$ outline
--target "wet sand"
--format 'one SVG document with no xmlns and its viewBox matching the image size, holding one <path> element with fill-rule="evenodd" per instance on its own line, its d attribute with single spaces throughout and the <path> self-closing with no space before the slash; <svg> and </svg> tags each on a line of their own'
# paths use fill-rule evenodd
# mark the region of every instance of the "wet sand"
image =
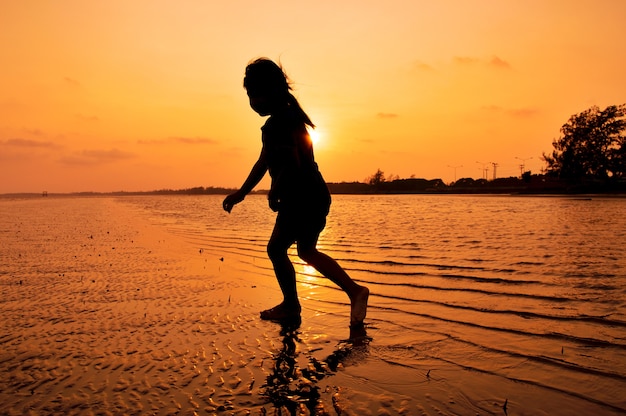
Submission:
<svg viewBox="0 0 626 416">
<path fill-rule="evenodd" d="M 582 409 L 596 411 L 589 402 L 535 386 L 506 382 L 485 372 L 467 371 L 457 365 L 446 364 L 445 350 L 433 354 L 441 337 L 409 328 L 400 336 L 390 337 L 378 323 L 375 295 L 367 320 L 367 339 L 360 333 L 356 343 L 349 341 L 349 304 L 341 299 L 324 311 L 307 307 L 307 298 L 331 295 L 318 286 L 302 286 L 303 310 L 301 326 L 286 327 L 259 319 L 259 311 L 279 302 L 280 298 L 276 283 L 266 276 L 257 276 L 230 262 L 228 254 L 201 249 L 154 224 L 114 198 L 47 198 L 35 200 L 0 201 L 1 226 L 0 271 L 0 414 L 170 415 L 221 414 L 233 415 L 298 414 L 360 415 L 467 414 L 575 414 Z M 428 349 L 430 358 L 422 358 L 419 351 Z M 601 414 L 618 414 L 614 410 L 603 408 Z"/>
<path fill-rule="evenodd" d="M 0 346 L 0 414 L 195 414 L 219 413 L 230 414 L 264 414 L 262 409 L 312 407 L 333 412 L 340 395 L 332 383 L 320 382 L 336 370 L 340 360 L 348 360 L 351 345 L 323 331 L 322 325 L 311 331 L 305 328 L 316 321 L 303 312 L 304 324 L 296 331 L 258 319 L 258 311 L 279 295 L 256 286 L 253 276 L 242 276 L 229 268 L 228 259 L 191 246 L 107 199 L 48 200 L 35 207 L 31 201 L 13 203 L 12 212 L 5 211 L 0 288 L 2 292 Z M 337 350 L 337 362 L 325 360 Z M 348 339 L 347 323 L 342 337 Z"/>
</svg>

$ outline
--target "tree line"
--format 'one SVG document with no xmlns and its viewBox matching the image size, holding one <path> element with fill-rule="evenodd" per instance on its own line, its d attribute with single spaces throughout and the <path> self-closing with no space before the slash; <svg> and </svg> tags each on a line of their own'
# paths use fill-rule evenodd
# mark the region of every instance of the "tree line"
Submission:
<svg viewBox="0 0 626 416">
<path fill-rule="evenodd" d="M 485 179 L 477 180 L 470 178 L 463 178 L 447 186 L 440 180 L 386 178 L 384 172 L 379 169 L 360 186 L 362 191 L 381 192 L 494 192 L 626 192 L 626 104 L 609 106 L 604 109 L 594 106 L 573 116 L 560 128 L 561 136 L 553 141 L 553 151 L 549 154 L 543 153 L 542 158 L 547 164 L 546 173 L 541 175 L 534 175 L 530 172 L 524 172 L 520 178 L 502 178 L 489 181 Z M 344 185 L 335 188 L 346 189 L 351 187 Z M 354 183 L 352 189 L 360 189 Z"/>
<path fill-rule="evenodd" d="M 441 179 L 400 178 L 392 175 L 387 178 L 380 168 L 363 182 L 344 182 L 327 184 L 332 194 L 436 193 L 561 193 L 626 192 L 626 104 L 609 106 L 604 109 L 594 106 L 580 113 L 571 116 L 560 130 L 561 136 L 553 141 L 553 150 L 550 154 L 543 153 L 542 158 L 548 165 L 545 174 L 537 175 L 527 171 L 520 177 L 500 178 L 491 180 L 483 179 L 462 178 L 447 186 Z M 115 195 L 127 195 L 146 194 L 169 195 L 185 194 L 189 195 L 228 194 L 234 190 L 229 188 L 199 186 L 185 189 L 165 189 L 146 192 L 114 192 Z M 255 193 L 264 194 L 267 190 L 259 190 Z"/>
<path fill-rule="evenodd" d="M 483 179 L 462 178 L 448 185 L 440 179 L 430 179 L 413 178 L 403 179 L 393 175 L 386 177 L 381 168 L 362 182 L 327 183 L 332 194 L 391 194 L 414 193 L 563 193 L 626 192 L 626 104 L 609 106 L 604 109 L 594 106 L 580 113 L 572 115 L 560 130 L 561 136 L 553 141 L 553 150 L 550 154 L 543 153 L 542 158 L 547 164 L 546 172 L 540 175 L 524 172 L 521 177 L 500 178 L 491 180 Z M 230 188 L 200 187 L 175 190 L 167 189 L 149 192 L 153 194 L 226 194 L 232 192 Z M 266 193 L 266 190 L 260 190 L 255 193 Z"/>
</svg>

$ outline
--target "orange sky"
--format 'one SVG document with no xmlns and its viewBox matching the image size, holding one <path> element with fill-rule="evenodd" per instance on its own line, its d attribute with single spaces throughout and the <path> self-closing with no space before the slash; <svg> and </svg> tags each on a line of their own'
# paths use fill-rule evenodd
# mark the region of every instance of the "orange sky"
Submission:
<svg viewBox="0 0 626 416">
<path fill-rule="evenodd" d="M 2 1 L 0 17 L 0 193 L 23 192 L 126 191 L 203 186 L 237 187 L 242 183 L 260 151 L 260 127 L 265 121 L 249 109 L 241 78 L 247 62 L 262 55 L 280 61 L 294 81 L 296 95 L 319 129 L 316 158 L 327 181 L 362 181 L 378 169 L 400 177 L 441 178 L 447 182 L 463 177 L 482 178 L 484 163 L 498 162 L 497 177 L 519 175 L 523 159 L 527 169 L 538 173 L 542 166 L 541 154 L 552 150 L 552 141 L 569 117 L 594 105 L 626 104 L 625 0 L 377 0 L 256 1 L 72 0 Z"/>
</svg>

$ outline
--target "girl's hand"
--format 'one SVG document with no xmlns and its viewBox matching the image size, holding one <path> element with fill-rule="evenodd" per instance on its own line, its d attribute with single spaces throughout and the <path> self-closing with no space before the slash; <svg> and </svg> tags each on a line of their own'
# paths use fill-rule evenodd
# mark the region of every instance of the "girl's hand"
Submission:
<svg viewBox="0 0 626 416">
<path fill-rule="evenodd" d="M 279 208 L 280 203 L 279 199 L 275 196 L 276 193 L 271 190 L 270 190 L 268 194 L 268 200 L 269 206 L 272 211 L 277 212 Z"/>
<path fill-rule="evenodd" d="M 224 199 L 223 204 L 223 209 L 229 213 L 230 213 L 235 204 L 242 202 L 245 196 L 239 191 L 236 192 L 228 196 Z"/>
<path fill-rule="evenodd" d="M 280 202 L 279 200 L 275 199 L 268 199 L 269 206 L 272 211 L 276 212 L 279 210 Z"/>
</svg>

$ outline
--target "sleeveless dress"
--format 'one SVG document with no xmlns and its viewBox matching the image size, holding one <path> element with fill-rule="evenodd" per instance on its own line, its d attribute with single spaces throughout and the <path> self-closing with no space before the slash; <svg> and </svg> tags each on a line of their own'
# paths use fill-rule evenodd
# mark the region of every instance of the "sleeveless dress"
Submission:
<svg viewBox="0 0 626 416">
<path fill-rule="evenodd" d="M 317 236 L 324 228 L 331 201 L 330 193 L 314 159 L 313 146 L 305 124 L 294 110 L 287 106 L 285 110 L 271 116 L 262 127 L 262 136 L 263 148 L 269 173 L 272 180 L 272 195 L 279 201 L 278 208 L 277 224 L 282 230 L 293 233 L 295 239 L 313 235 Z"/>
</svg>

